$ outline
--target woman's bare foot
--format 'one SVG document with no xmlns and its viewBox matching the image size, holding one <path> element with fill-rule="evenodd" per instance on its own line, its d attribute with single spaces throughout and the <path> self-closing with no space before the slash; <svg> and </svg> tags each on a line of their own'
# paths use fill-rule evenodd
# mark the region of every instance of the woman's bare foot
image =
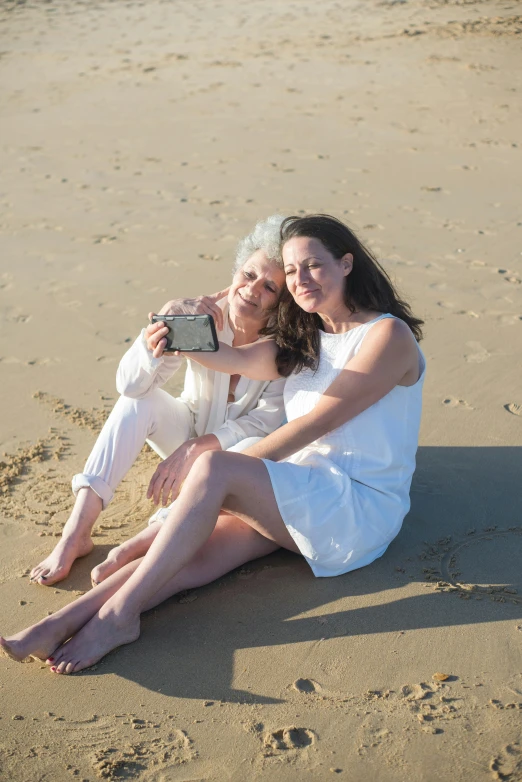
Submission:
<svg viewBox="0 0 522 782">
<path fill-rule="evenodd" d="M 158 522 L 147 527 L 132 538 L 120 545 L 110 551 L 105 561 L 94 568 L 91 572 L 91 581 L 94 587 L 125 565 L 134 560 L 145 555 L 161 527 Z"/>
<path fill-rule="evenodd" d="M 21 662 L 28 657 L 32 657 L 45 661 L 63 641 L 63 633 L 60 629 L 58 622 L 53 621 L 53 617 L 46 617 L 45 619 L 13 636 L 6 638 L 0 637 L 0 653 L 16 661 Z"/>
<path fill-rule="evenodd" d="M 51 669 L 52 673 L 67 674 L 76 673 L 95 664 L 112 650 L 122 645 L 130 643 L 138 639 L 140 634 L 140 623 L 139 616 L 118 616 L 113 610 L 103 605 L 99 612 L 73 637 L 53 652 L 51 663 Z"/>
<path fill-rule="evenodd" d="M 65 536 L 60 540 L 51 554 L 31 571 L 30 576 L 31 580 L 42 585 L 51 585 L 66 578 L 67 577 L 74 562 L 77 558 L 85 556 L 91 552 L 93 548 L 93 543 L 89 534 L 74 534 L 69 536 Z"/>
<path fill-rule="evenodd" d="M 124 544 L 116 547 L 110 551 L 106 559 L 91 571 L 91 582 L 93 586 L 96 586 L 118 570 L 141 555 L 135 548 Z"/>
<path fill-rule="evenodd" d="M 102 499 L 89 487 L 83 487 L 78 492 L 74 506 L 62 532 L 62 538 L 49 556 L 31 571 L 31 580 L 42 585 L 51 585 L 67 577 L 76 558 L 85 556 L 92 551 L 93 545 L 90 535 L 92 528 L 102 509 Z"/>
</svg>

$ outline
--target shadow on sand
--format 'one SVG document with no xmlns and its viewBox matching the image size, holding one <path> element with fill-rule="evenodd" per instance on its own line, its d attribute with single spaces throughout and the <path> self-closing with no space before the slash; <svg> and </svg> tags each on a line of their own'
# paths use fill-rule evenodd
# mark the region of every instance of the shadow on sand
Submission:
<svg viewBox="0 0 522 782">
<path fill-rule="evenodd" d="M 437 570 L 443 557 L 475 540 L 476 556 L 471 551 L 472 573 L 461 572 L 460 580 L 508 586 L 510 596 L 517 587 L 522 598 L 519 563 L 522 552 L 522 494 L 518 489 L 522 472 L 522 448 L 419 448 L 418 465 L 412 488 L 412 507 L 400 533 L 381 559 L 367 567 L 333 579 L 315 579 L 304 560 L 284 550 L 235 572 L 197 591 L 197 600 L 180 603 L 176 596 L 144 617 L 140 641 L 109 655 L 103 663 L 103 672 L 114 673 L 169 696 L 251 703 L 270 703 L 278 700 L 231 688 L 235 651 L 244 648 L 279 646 L 345 636 L 348 654 L 351 637 L 424 628 L 501 621 L 521 617 L 522 599 L 463 601 L 456 596 L 427 589 L 414 596 L 402 587 L 426 579 L 425 566 Z M 94 563 L 102 559 L 99 551 L 87 558 L 69 581 L 82 588 Z M 338 611 L 338 601 L 344 599 L 349 608 Z M 375 604 L 375 596 L 383 592 L 383 602 Z M 367 595 L 373 595 L 370 606 L 364 602 Z M 396 599 L 390 599 L 390 590 L 396 590 Z M 325 608 L 335 602 L 335 612 Z M 265 653 L 270 666 L 270 648 Z M 440 600 L 446 601 L 440 612 Z"/>
</svg>

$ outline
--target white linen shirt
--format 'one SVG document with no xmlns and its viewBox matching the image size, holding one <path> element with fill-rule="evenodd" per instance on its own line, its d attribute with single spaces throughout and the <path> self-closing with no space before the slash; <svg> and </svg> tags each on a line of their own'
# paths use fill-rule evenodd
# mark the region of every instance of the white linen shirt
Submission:
<svg viewBox="0 0 522 782">
<path fill-rule="evenodd" d="M 188 359 L 183 391 L 180 398 L 187 406 L 192 415 L 194 437 L 212 433 L 217 437 L 224 451 L 248 437 L 264 437 L 279 427 L 284 419 L 283 393 L 285 378 L 269 381 L 241 380 L 237 390 L 244 390 L 243 396 L 232 403 L 228 403 L 230 375 L 203 367 Z M 116 382 L 117 390 L 121 395 L 137 399 L 145 398 L 153 389 L 163 386 L 181 366 L 183 357 L 168 355 L 155 359 L 147 347 L 144 329 L 123 357 L 117 371 Z M 218 303 L 224 311 L 224 329 L 218 332 L 218 340 L 231 346 L 233 339 L 233 333 L 228 320 L 228 301 Z"/>
</svg>

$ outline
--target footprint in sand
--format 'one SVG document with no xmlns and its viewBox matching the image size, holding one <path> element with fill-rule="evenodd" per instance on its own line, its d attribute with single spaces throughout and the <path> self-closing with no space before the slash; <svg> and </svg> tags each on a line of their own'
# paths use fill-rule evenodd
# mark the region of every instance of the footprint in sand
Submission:
<svg viewBox="0 0 522 782">
<path fill-rule="evenodd" d="M 522 747 L 517 741 L 506 745 L 502 751 L 492 758 L 489 767 L 494 780 L 501 780 L 505 782 L 515 782 L 522 778 Z"/>
<path fill-rule="evenodd" d="M 408 701 L 419 701 L 431 696 L 433 693 L 433 689 L 426 683 L 423 682 L 411 685 L 407 684 L 402 686 L 400 689 L 400 696 Z"/>
<path fill-rule="evenodd" d="M 456 313 L 456 314 L 463 315 L 477 319 L 481 317 L 479 314 L 471 310 L 461 310 Z M 472 343 L 467 343 L 470 344 Z M 474 343 L 477 344 L 479 343 Z"/>
<path fill-rule="evenodd" d="M 522 416 L 522 405 L 520 404 L 514 403 L 510 403 L 503 406 L 510 413 L 517 416 Z"/>
<path fill-rule="evenodd" d="M 296 750 L 303 749 L 315 743 L 316 737 L 313 731 L 306 728 L 292 726 L 280 729 L 266 734 L 263 741 L 265 748 L 273 750 Z"/>
<path fill-rule="evenodd" d="M 465 355 L 465 360 L 469 363 L 482 363 L 488 359 L 491 355 L 488 350 L 483 347 L 480 343 L 476 342 L 467 342 L 466 345 L 470 348 L 472 352 Z"/>
<path fill-rule="evenodd" d="M 500 275 L 502 275 L 504 280 L 512 284 L 521 284 L 522 280 L 514 274 L 514 273 L 507 269 L 502 268 L 498 268 L 494 271 Z"/>
<path fill-rule="evenodd" d="M 65 771 L 57 777 L 67 779 L 105 779 L 109 780 L 128 779 L 173 779 L 182 764 L 187 769 L 187 764 L 196 759 L 198 754 L 190 737 L 184 730 L 173 726 L 171 715 L 161 721 L 138 718 L 133 714 L 94 715 L 82 720 L 74 720 L 46 711 L 32 723 L 26 718 L 22 739 L 12 738 L 9 747 L 12 763 L 10 767 L 10 778 L 41 778 L 41 767 L 49 768 L 51 763 L 56 771 L 61 765 Z M 71 754 L 71 746 L 81 746 L 83 752 Z M 20 715 L 14 715 L 16 719 L 24 720 Z M 138 727 L 140 732 L 138 737 L 135 732 Z"/>
<path fill-rule="evenodd" d="M 522 321 L 522 315 L 514 314 L 502 313 L 498 314 L 498 313 L 493 312 L 488 314 L 497 315 L 498 322 L 502 325 L 513 325 L 521 321 Z"/>
<path fill-rule="evenodd" d="M 292 684 L 292 688 L 297 691 L 304 694 L 309 694 L 320 691 L 322 689 L 320 685 L 315 681 L 311 679 L 303 678 L 299 678 Z"/>
<path fill-rule="evenodd" d="M 456 408 L 460 408 L 470 410 L 474 409 L 466 400 L 455 398 L 457 397 L 449 396 L 443 399 L 442 404 L 447 407 Z"/>
</svg>

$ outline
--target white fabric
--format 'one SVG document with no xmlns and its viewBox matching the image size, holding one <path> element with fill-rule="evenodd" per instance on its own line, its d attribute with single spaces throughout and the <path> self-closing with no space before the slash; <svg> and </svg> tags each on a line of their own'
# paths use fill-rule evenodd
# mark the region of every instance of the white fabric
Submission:
<svg viewBox="0 0 522 782">
<path fill-rule="evenodd" d="M 133 399 L 122 396 L 118 399 L 101 432 L 86 462 L 83 473 L 74 476 L 72 482 L 73 493 L 77 494 L 80 488 L 91 487 L 102 500 L 104 508 L 109 504 L 116 488 L 133 464 L 146 441 L 164 459 L 191 437 L 193 432 L 192 417 L 186 405 L 163 390 L 156 388 L 143 399 Z"/>
<path fill-rule="evenodd" d="M 83 473 L 74 476 L 71 484 L 76 495 L 81 487 L 90 487 L 101 497 L 104 509 L 111 500 L 117 486 L 132 465 L 146 440 L 163 460 L 190 438 L 211 433 L 217 437 L 223 450 L 242 450 L 276 429 L 284 419 L 283 392 L 285 380 L 255 381 L 240 378 L 235 394 L 236 401 L 228 403 L 230 376 L 203 368 L 189 360 L 182 395 L 176 399 L 160 388 L 181 367 L 182 357 L 168 356 L 155 360 L 146 345 L 143 331 L 121 360 L 117 373 L 117 389 L 122 394 L 106 422 L 87 461 Z M 227 344 L 232 344 L 233 334 L 228 321 L 228 303 L 220 304 L 224 311 L 224 329 L 218 333 L 219 340 Z"/>
<path fill-rule="evenodd" d="M 280 426 L 284 418 L 283 399 L 284 379 L 269 381 L 248 380 L 241 385 L 242 396 L 236 388 L 236 402 L 228 404 L 230 375 L 205 368 L 188 359 L 183 392 L 180 398 L 187 406 L 193 417 L 194 437 L 212 433 L 217 437 L 224 451 L 247 437 L 263 437 Z M 120 394 L 137 399 L 143 398 L 155 388 L 163 385 L 180 368 L 183 358 L 173 356 L 163 356 L 156 360 L 147 347 L 143 331 L 121 360 L 117 373 L 117 389 Z M 228 303 L 219 303 L 224 312 L 224 329 L 218 333 L 219 341 L 231 345 L 233 338 L 233 333 L 228 321 Z"/>
<path fill-rule="evenodd" d="M 366 565 L 382 555 L 399 530 L 410 506 L 409 491 L 414 470 L 420 422 L 425 365 L 424 357 L 419 349 L 421 373 L 418 381 L 411 387 L 397 386 L 383 398 L 362 413 L 282 462 L 265 461 L 280 512 L 289 531 L 316 576 L 335 576 Z M 394 317 L 387 314 L 342 334 L 321 333 L 320 361 L 316 372 L 305 370 L 288 378 L 284 393 L 287 418 L 290 422 L 312 411 L 324 392 L 359 349 L 370 328 L 384 317 Z"/>
</svg>

